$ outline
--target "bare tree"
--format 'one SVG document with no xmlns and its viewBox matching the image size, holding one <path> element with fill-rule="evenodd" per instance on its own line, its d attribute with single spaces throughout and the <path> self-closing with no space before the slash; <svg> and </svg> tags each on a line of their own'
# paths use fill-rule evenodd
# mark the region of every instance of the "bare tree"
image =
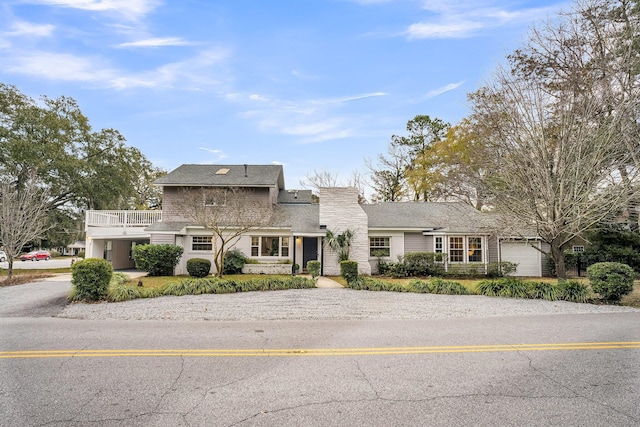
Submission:
<svg viewBox="0 0 640 427">
<path fill-rule="evenodd" d="M 212 245 L 217 276 L 222 278 L 224 267 L 224 257 L 226 252 L 234 246 L 245 233 L 254 228 L 268 225 L 274 216 L 273 208 L 269 201 L 248 189 L 232 187 L 228 188 L 202 188 L 198 190 L 186 190 L 184 194 L 184 201 L 183 207 L 185 217 L 191 219 L 195 225 L 201 226 L 213 234 Z"/>
<path fill-rule="evenodd" d="M 406 149 L 402 149 L 395 144 L 389 144 L 386 156 L 382 154 L 378 154 L 376 166 L 370 159 L 365 159 L 365 163 L 369 171 L 370 175 L 371 186 L 375 193 L 373 196 L 377 201 L 388 202 L 400 201 L 404 199 L 407 193 L 405 172 L 408 161 L 408 156 Z"/>
<path fill-rule="evenodd" d="M 52 227 L 47 221 L 50 205 L 48 196 L 36 179 L 32 176 L 28 179 L 24 179 L 19 189 L 7 179 L 1 180 L 0 185 L 0 247 L 7 253 L 8 267 L 8 279 L 12 279 L 13 271 L 13 263 L 25 245 L 35 240 L 42 238 L 44 233 Z"/>
<path fill-rule="evenodd" d="M 304 188 L 311 189 L 318 195 L 320 188 L 336 187 L 338 183 L 338 173 L 325 170 L 320 170 L 314 169 L 313 173 L 306 174 L 304 178 L 300 180 L 300 185 Z"/>
<path fill-rule="evenodd" d="M 339 179 L 339 174 L 336 172 L 332 172 L 325 170 L 318 170 L 314 169 L 313 173 L 307 174 L 304 178 L 300 180 L 300 185 L 304 188 L 311 189 L 317 199 L 321 188 L 328 188 L 340 186 L 346 186 L 355 187 L 358 191 L 359 204 L 366 203 L 366 198 L 364 188 L 365 186 L 363 178 L 359 171 L 355 170 L 352 173 L 350 178 L 346 182 Z"/>
<path fill-rule="evenodd" d="M 626 166 L 632 164 L 635 153 L 630 153 L 627 147 L 628 128 L 627 109 L 634 108 L 634 101 L 618 103 L 616 111 L 608 115 L 601 109 L 604 93 L 597 97 L 586 96 L 570 85 L 557 85 L 552 89 L 540 78 L 519 76 L 508 69 L 498 68 L 492 82 L 473 96 L 474 112 L 477 121 L 492 131 L 484 136 L 489 155 L 484 159 L 494 170 L 486 179 L 487 188 L 495 199 L 496 207 L 521 224 L 534 227 L 539 237 L 551 247 L 551 257 L 555 263 L 558 279 L 566 278 L 563 252 L 572 239 L 617 212 L 638 196 L 640 169 Z M 625 169 L 625 178 L 621 176 L 620 169 Z"/>
</svg>

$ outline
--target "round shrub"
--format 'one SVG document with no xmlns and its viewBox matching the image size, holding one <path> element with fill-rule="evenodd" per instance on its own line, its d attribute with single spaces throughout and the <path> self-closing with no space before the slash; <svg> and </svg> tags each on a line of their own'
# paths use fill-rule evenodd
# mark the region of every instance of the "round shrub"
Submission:
<svg viewBox="0 0 640 427">
<path fill-rule="evenodd" d="M 74 288 L 72 292 L 74 300 L 80 300 L 97 301 L 105 298 L 113 273 L 112 265 L 105 259 L 91 258 L 75 262 L 71 268 L 72 272 L 72 284 Z"/>
<path fill-rule="evenodd" d="M 242 269 L 247 262 L 247 256 L 241 251 L 237 249 L 233 249 L 226 252 L 224 256 L 223 274 L 238 274 L 242 273 Z"/>
<path fill-rule="evenodd" d="M 587 270 L 587 273 L 592 289 L 604 299 L 611 302 L 619 302 L 622 296 L 629 294 L 633 291 L 635 273 L 631 267 L 625 264 L 614 262 L 602 262 L 591 265 Z"/>
<path fill-rule="evenodd" d="M 211 267 L 211 261 L 207 259 L 199 258 L 192 258 L 187 261 L 186 265 L 187 271 L 191 277 L 197 278 L 201 278 L 205 277 L 209 274 Z"/>
</svg>

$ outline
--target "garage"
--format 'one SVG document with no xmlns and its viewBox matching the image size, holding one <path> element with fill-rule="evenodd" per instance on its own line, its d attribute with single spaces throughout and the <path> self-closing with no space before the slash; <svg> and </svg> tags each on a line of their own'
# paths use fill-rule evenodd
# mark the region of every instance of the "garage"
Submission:
<svg viewBox="0 0 640 427">
<path fill-rule="evenodd" d="M 518 264 L 517 270 L 514 276 L 528 276 L 539 277 L 542 275 L 541 262 L 541 252 L 538 250 L 540 243 L 535 241 L 503 241 L 501 244 L 501 260 L 512 262 Z"/>
</svg>

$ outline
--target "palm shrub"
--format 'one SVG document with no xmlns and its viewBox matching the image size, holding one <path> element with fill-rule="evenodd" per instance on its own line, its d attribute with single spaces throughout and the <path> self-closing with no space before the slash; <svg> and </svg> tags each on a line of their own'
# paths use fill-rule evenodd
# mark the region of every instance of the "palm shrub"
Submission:
<svg viewBox="0 0 640 427">
<path fill-rule="evenodd" d="M 589 289 L 586 285 L 576 280 L 570 280 L 562 282 L 558 285 L 558 299 L 573 302 L 583 303 L 587 302 L 589 294 Z"/>
<path fill-rule="evenodd" d="M 634 284 L 635 272 L 629 265 L 615 262 L 602 262 L 591 265 L 587 270 L 587 274 L 592 289 L 608 302 L 619 302 L 623 296 L 632 292 Z"/>
<path fill-rule="evenodd" d="M 72 282 L 73 288 L 70 295 L 70 299 L 77 301 L 83 300 L 92 301 L 97 301 L 105 298 L 113 273 L 112 265 L 104 259 L 90 258 L 74 263 L 71 268 L 72 272 Z"/>
<path fill-rule="evenodd" d="M 340 268 L 341 276 L 349 283 L 358 279 L 358 265 L 356 261 L 344 260 L 340 262 Z"/>
<path fill-rule="evenodd" d="M 170 244 L 145 244 L 143 245 L 137 245 L 133 247 L 133 252 L 136 268 L 143 271 L 147 271 L 150 276 L 169 276 L 173 275 L 175 269 L 183 253 L 183 247 Z"/>
<path fill-rule="evenodd" d="M 202 278 L 208 276 L 211 268 L 211 261 L 207 259 L 199 258 L 192 258 L 187 261 L 186 265 L 187 271 L 191 277 L 198 278 Z"/>
<path fill-rule="evenodd" d="M 355 234 L 353 230 L 348 229 L 343 232 L 339 234 L 328 229 L 326 235 L 326 240 L 329 247 L 336 252 L 338 258 L 338 262 L 345 261 L 349 259 L 350 250 Z"/>
<path fill-rule="evenodd" d="M 315 260 L 313 261 L 308 261 L 307 264 L 307 271 L 311 274 L 312 278 L 316 278 L 320 275 L 321 265 L 320 261 Z"/>
</svg>

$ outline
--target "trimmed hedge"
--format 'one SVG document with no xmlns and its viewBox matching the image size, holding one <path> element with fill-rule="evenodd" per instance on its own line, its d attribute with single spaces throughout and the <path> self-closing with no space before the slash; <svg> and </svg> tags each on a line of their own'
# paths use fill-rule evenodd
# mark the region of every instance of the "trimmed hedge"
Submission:
<svg viewBox="0 0 640 427">
<path fill-rule="evenodd" d="M 308 261 L 307 264 L 307 270 L 310 275 L 314 278 L 318 277 L 320 275 L 321 265 L 320 261 L 315 260 L 313 261 Z"/>
<path fill-rule="evenodd" d="M 82 300 L 91 301 L 99 301 L 106 297 L 109 285 L 113 274 L 113 270 L 111 264 L 104 259 L 90 258 L 74 263 L 71 268 L 73 288 L 69 297 L 71 300 L 78 301 Z"/>
<path fill-rule="evenodd" d="M 157 245 L 147 244 L 134 246 L 133 252 L 136 268 L 143 271 L 147 271 L 150 276 L 169 276 L 173 275 L 175 269 L 183 253 L 183 247 L 170 244 L 161 244 Z"/>
<path fill-rule="evenodd" d="M 205 277 L 209 274 L 211 267 L 211 261 L 207 259 L 199 258 L 194 258 L 187 260 L 186 267 L 188 273 L 191 277 L 200 278 Z"/>
<path fill-rule="evenodd" d="M 345 260 L 340 262 L 340 268 L 341 276 L 349 283 L 358 280 L 358 262 L 349 260 Z"/>
<path fill-rule="evenodd" d="M 591 265 L 587 270 L 587 274 L 592 289 L 604 299 L 610 302 L 619 302 L 623 296 L 633 292 L 635 273 L 631 267 L 625 264 L 614 262 L 602 262 Z"/>
</svg>

